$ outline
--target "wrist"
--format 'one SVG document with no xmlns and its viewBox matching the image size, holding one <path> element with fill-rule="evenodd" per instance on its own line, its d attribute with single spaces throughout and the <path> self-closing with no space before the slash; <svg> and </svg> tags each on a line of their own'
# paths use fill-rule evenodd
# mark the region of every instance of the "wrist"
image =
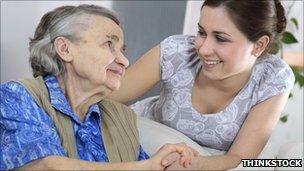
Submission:
<svg viewBox="0 0 304 171">
<path fill-rule="evenodd" d="M 151 164 L 149 161 L 149 158 L 148 160 L 144 160 L 136 162 L 135 163 L 135 168 L 131 170 L 151 170 L 152 169 Z"/>
<path fill-rule="evenodd" d="M 199 156 L 195 158 L 195 162 L 197 163 L 199 169 L 203 169 L 204 167 L 204 165 L 205 161 L 204 163 L 205 158 L 203 156 Z"/>
</svg>

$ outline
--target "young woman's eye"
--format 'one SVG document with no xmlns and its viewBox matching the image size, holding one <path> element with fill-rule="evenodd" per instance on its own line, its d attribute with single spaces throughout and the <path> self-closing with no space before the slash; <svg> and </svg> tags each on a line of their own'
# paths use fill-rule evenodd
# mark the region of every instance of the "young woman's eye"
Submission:
<svg viewBox="0 0 304 171">
<path fill-rule="evenodd" d="M 200 31 L 199 29 L 198 34 L 201 36 L 206 36 L 206 33 L 204 31 Z"/>
<path fill-rule="evenodd" d="M 223 38 L 220 36 L 216 36 L 216 40 L 219 42 L 228 42 L 228 40 L 224 38 Z"/>
</svg>

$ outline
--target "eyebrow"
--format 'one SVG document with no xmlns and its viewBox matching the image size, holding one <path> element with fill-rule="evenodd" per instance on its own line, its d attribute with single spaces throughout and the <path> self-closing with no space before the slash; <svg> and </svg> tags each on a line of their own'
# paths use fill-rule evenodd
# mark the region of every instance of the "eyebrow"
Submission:
<svg viewBox="0 0 304 171">
<path fill-rule="evenodd" d="M 199 29 L 205 30 L 204 29 L 198 22 L 198 25 Z"/>
<path fill-rule="evenodd" d="M 119 42 L 119 37 L 115 35 L 106 35 L 106 37 L 112 40 L 116 43 Z M 124 53 L 126 50 L 126 46 L 124 43 L 121 48 L 121 51 Z"/>
<path fill-rule="evenodd" d="M 116 42 L 120 41 L 119 40 L 119 37 L 115 35 L 106 35 L 106 37 Z"/>
<path fill-rule="evenodd" d="M 231 37 L 232 36 L 227 33 L 219 31 L 213 31 L 214 34 L 224 34 Z M 199 23 L 198 24 L 199 29 L 204 30 L 205 30 Z"/>
</svg>

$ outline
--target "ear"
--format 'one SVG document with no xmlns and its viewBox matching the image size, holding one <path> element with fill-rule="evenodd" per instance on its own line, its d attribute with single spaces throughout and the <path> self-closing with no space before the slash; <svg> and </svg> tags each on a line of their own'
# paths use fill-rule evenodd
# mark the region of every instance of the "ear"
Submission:
<svg viewBox="0 0 304 171">
<path fill-rule="evenodd" d="M 251 54 L 255 56 L 255 57 L 259 57 L 265 50 L 267 46 L 268 45 L 270 40 L 269 36 L 263 35 L 265 36 L 260 37 L 254 44 L 254 46 Z"/>
<path fill-rule="evenodd" d="M 54 46 L 56 51 L 58 55 L 63 61 L 67 62 L 71 62 L 73 58 L 73 55 L 71 55 L 70 51 L 72 44 L 69 40 L 63 37 L 60 36 L 58 37 L 54 40 Z"/>
</svg>

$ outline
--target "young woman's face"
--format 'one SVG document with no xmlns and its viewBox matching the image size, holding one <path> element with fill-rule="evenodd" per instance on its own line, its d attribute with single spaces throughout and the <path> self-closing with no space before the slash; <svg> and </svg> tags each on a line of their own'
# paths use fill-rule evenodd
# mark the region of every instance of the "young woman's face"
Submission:
<svg viewBox="0 0 304 171">
<path fill-rule="evenodd" d="M 233 22 L 230 17 L 227 11 L 224 7 L 214 7 L 205 6 L 202 8 L 200 20 L 198 24 L 199 29 L 198 34 L 195 41 L 195 45 L 203 65 L 202 70 L 203 74 L 207 77 L 213 80 L 222 80 L 236 75 L 247 71 L 251 69 L 256 59 L 256 57 L 252 54 L 254 43 L 250 42 L 245 36 L 237 27 Z"/>
</svg>

